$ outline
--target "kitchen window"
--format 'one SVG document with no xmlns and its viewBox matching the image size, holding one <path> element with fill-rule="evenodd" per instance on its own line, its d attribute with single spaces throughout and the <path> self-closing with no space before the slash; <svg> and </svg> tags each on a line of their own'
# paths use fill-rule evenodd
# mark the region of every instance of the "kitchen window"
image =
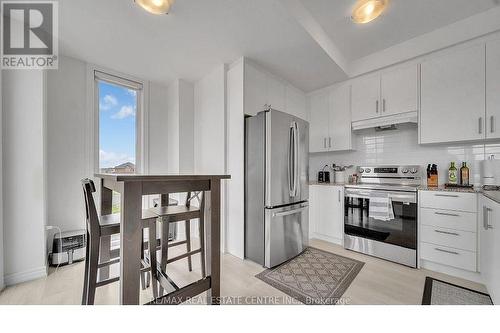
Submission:
<svg viewBox="0 0 500 333">
<path fill-rule="evenodd" d="M 141 171 L 141 127 L 141 117 L 143 94 L 143 84 L 138 82 L 102 72 L 94 71 L 96 117 L 97 121 L 96 156 L 96 171 L 107 173 L 136 173 Z"/>
<path fill-rule="evenodd" d="M 94 102 L 95 116 L 94 161 L 94 168 L 96 172 L 106 173 L 127 174 L 143 172 L 144 166 L 142 162 L 143 142 L 142 137 L 144 132 L 142 127 L 144 88 L 142 83 L 119 76 L 106 73 L 102 71 L 94 70 Z M 113 213 L 118 213 L 120 209 L 120 197 L 118 193 L 113 193 Z"/>
</svg>

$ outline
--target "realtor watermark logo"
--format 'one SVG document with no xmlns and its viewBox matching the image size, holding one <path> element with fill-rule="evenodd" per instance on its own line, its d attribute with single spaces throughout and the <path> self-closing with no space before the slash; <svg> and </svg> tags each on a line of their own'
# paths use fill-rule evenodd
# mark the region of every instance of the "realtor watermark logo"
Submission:
<svg viewBox="0 0 500 333">
<path fill-rule="evenodd" d="M 58 1 L 1 1 L 1 35 L 2 39 L 1 44 L 1 69 L 58 69 Z"/>
</svg>

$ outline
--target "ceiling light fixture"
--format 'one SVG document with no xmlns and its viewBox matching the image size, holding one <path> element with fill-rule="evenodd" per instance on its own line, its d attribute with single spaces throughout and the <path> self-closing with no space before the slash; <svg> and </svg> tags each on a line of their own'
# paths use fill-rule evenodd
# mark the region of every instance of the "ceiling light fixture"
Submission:
<svg viewBox="0 0 500 333">
<path fill-rule="evenodd" d="M 358 0 L 352 11 L 351 20 L 356 23 L 362 24 L 370 22 L 380 16 L 385 10 L 388 4 L 389 0 Z"/>
<path fill-rule="evenodd" d="M 150 13 L 158 15 L 164 14 L 168 14 L 169 11 L 171 7 L 175 0 L 134 0 L 134 2 Z"/>
</svg>

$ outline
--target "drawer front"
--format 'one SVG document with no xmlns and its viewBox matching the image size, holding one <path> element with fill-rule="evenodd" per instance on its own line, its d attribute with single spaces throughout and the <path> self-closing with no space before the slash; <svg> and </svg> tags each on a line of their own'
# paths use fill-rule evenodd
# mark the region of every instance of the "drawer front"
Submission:
<svg viewBox="0 0 500 333">
<path fill-rule="evenodd" d="M 444 228 L 453 229 L 472 232 L 477 232 L 477 213 L 444 210 L 424 208 L 420 208 L 420 223 L 423 225 L 434 226 Z"/>
<path fill-rule="evenodd" d="M 423 242 L 420 242 L 420 249 L 421 259 L 422 259 L 466 270 L 472 271 L 476 271 L 476 253 L 474 252 L 457 249 Z"/>
<path fill-rule="evenodd" d="M 476 234 L 471 232 L 454 230 L 430 226 L 422 226 L 421 231 L 421 241 L 427 243 L 460 249 L 475 252 L 477 251 L 477 247 Z"/>
<path fill-rule="evenodd" d="M 470 212 L 477 212 L 477 193 L 471 193 L 431 191 L 422 191 L 420 194 L 420 207 L 429 208 L 448 210 L 452 210 Z"/>
</svg>

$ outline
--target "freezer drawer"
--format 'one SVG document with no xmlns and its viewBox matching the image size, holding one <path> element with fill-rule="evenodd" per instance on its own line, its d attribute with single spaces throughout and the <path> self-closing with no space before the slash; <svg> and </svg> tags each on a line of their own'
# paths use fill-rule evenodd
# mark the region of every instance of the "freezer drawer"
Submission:
<svg viewBox="0 0 500 333">
<path fill-rule="evenodd" d="M 308 202 L 272 209 L 265 209 L 265 267 L 271 268 L 284 262 L 296 256 L 306 249 L 308 245 L 309 235 L 309 211 Z"/>
</svg>

